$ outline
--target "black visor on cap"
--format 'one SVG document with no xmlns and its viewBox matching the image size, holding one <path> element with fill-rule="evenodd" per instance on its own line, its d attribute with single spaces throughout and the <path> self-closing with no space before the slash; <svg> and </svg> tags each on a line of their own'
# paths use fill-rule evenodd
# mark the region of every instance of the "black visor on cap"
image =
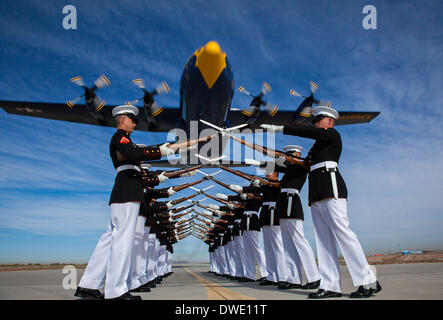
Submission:
<svg viewBox="0 0 443 320">
<path fill-rule="evenodd" d="M 321 114 L 313 118 L 312 123 L 315 123 L 328 116 L 324 115 L 326 114 Z"/>
<path fill-rule="evenodd" d="M 138 123 L 138 119 L 137 118 L 134 114 L 130 113 L 128 113 L 124 114 L 134 121 L 134 123 L 138 124 L 136 123 Z"/>
</svg>

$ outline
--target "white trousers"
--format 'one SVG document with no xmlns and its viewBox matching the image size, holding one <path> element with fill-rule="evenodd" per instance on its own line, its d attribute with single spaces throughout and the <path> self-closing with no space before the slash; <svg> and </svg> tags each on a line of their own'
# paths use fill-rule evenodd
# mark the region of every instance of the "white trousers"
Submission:
<svg viewBox="0 0 443 320">
<path fill-rule="evenodd" d="M 236 271 L 235 259 L 234 257 L 235 253 L 233 245 L 233 241 L 229 241 L 225 247 L 227 247 L 225 249 L 227 261 L 227 267 L 229 275 L 234 276 Z"/>
<path fill-rule="evenodd" d="M 209 260 L 210 264 L 209 268 L 211 272 L 215 272 L 214 261 L 214 256 L 213 258 L 214 252 L 209 252 Z"/>
<path fill-rule="evenodd" d="M 101 236 L 89 261 L 79 285 L 80 287 L 92 289 L 101 289 L 105 283 L 105 298 L 113 298 L 118 297 L 129 291 L 127 284 L 131 263 L 133 244 L 137 218 L 139 215 L 140 203 L 136 202 L 129 202 L 127 203 L 114 203 L 110 205 L 111 215 L 107 231 Z"/>
<path fill-rule="evenodd" d="M 128 280 L 128 288 L 131 290 L 139 287 L 147 282 L 145 275 L 147 256 L 147 245 L 145 242 L 146 238 L 145 235 L 146 229 L 145 224 L 146 218 L 139 215 L 137 218 L 134 240 L 134 244 L 132 252 L 132 258 L 130 272 Z"/>
<path fill-rule="evenodd" d="M 262 228 L 264 251 L 266 262 L 266 266 L 268 274 L 267 280 L 274 282 L 283 281 L 287 281 L 288 277 L 288 271 L 283 245 L 282 237 L 281 233 L 280 226 L 263 226 Z"/>
<path fill-rule="evenodd" d="M 246 272 L 245 277 L 250 278 L 248 279 L 256 280 L 256 275 L 255 264 L 257 263 L 262 277 L 267 277 L 268 275 L 266 268 L 265 256 L 259 242 L 259 231 L 253 230 L 246 231 L 246 229 L 243 233 L 243 240 L 245 252 L 245 260 Z"/>
<path fill-rule="evenodd" d="M 304 234 L 303 225 L 303 221 L 300 219 L 280 219 L 280 224 L 284 248 L 288 263 L 291 267 L 290 271 L 292 280 L 287 282 L 302 284 L 302 270 L 301 266 L 303 266 L 308 282 L 313 282 L 321 279 L 315 259 L 313 251 L 309 243 Z M 291 281 L 295 280 L 295 282 Z"/>
<path fill-rule="evenodd" d="M 166 258 L 166 245 L 160 245 L 158 260 L 157 271 L 158 276 L 161 276 L 165 274 Z"/>
<path fill-rule="evenodd" d="M 235 276 L 240 277 L 245 277 L 245 261 L 244 263 L 245 257 L 245 253 L 243 241 L 243 235 L 239 235 L 241 236 L 234 236 L 234 249 L 236 253 L 234 257 L 234 258 L 236 262 L 236 272 Z"/>
<path fill-rule="evenodd" d="M 219 274 L 227 274 L 227 267 L 226 263 L 227 263 L 226 259 L 225 246 L 219 246 L 217 249 L 217 259 L 219 267 Z"/>
<path fill-rule="evenodd" d="M 158 249 L 158 245 L 157 247 L 158 242 L 156 238 L 156 235 L 157 234 L 153 233 L 148 235 L 148 246 L 147 257 L 146 270 L 146 274 L 148 281 L 150 281 L 154 280 L 157 276 L 157 270 L 156 265 L 157 267 Z"/>
<path fill-rule="evenodd" d="M 314 226 L 321 281 L 320 288 L 341 293 L 341 283 L 338 259 L 337 244 L 340 248 L 354 284 L 356 286 L 365 285 L 369 285 L 375 282 L 376 278 L 367 261 L 364 253 L 355 233 L 350 230 L 349 225 L 349 220 L 347 214 L 347 199 L 325 199 L 316 202 L 311 205 L 312 218 Z"/>
<path fill-rule="evenodd" d="M 219 247 L 218 247 L 214 249 L 213 256 L 214 265 L 215 269 L 214 272 L 217 272 L 215 273 L 220 274 L 220 270 L 219 257 L 219 250 L 218 252 Z"/>
</svg>

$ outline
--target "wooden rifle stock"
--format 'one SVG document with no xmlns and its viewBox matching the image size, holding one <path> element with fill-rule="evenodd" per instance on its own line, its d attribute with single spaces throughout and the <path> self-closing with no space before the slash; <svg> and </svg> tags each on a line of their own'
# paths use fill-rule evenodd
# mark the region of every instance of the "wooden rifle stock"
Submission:
<svg viewBox="0 0 443 320">
<path fill-rule="evenodd" d="M 175 205 L 180 203 L 197 196 L 198 195 L 200 194 L 198 193 L 192 195 L 191 196 L 185 197 L 184 197 L 174 200 L 170 201 L 171 203 L 171 204 Z"/>
<path fill-rule="evenodd" d="M 282 156 L 283 157 L 289 162 L 292 164 L 295 164 L 300 165 L 306 168 L 308 168 L 307 167 L 304 162 L 299 160 L 303 160 L 305 159 L 300 157 L 289 155 L 285 153 L 277 150 L 270 149 L 266 147 L 251 143 L 245 141 L 232 135 L 230 135 L 232 139 L 240 143 L 253 149 L 254 150 L 256 150 L 265 155 L 275 158 Z"/>
<path fill-rule="evenodd" d="M 262 184 L 267 185 L 273 186 L 274 187 L 278 187 L 280 186 L 280 182 L 272 182 L 254 175 L 247 174 L 238 170 L 231 169 L 231 168 L 220 165 L 219 167 L 224 170 L 234 174 L 252 182 L 252 181 L 257 180 L 259 180 Z"/>
<path fill-rule="evenodd" d="M 217 214 L 221 216 L 226 215 L 230 216 L 234 216 L 236 215 L 231 212 L 221 211 L 216 210 L 204 205 L 198 204 L 196 205 L 204 209 L 206 209 Z"/>
<path fill-rule="evenodd" d="M 193 204 L 192 204 L 188 206 L 181 206 L 183 207 L 169 209 L 170 212 L 171 210 L 171 213 L 177 213 L 181 211 L 185 210 L 195 205 Z"/>
<path fill-rule="evenodd" d="M 169 178 L 175 178 L 185 173 L 193 171 L 198 169 L 201 168 L 201 165 L 197 165 L 195 166 L 172 171 L 167 171 L 163 174 Z M 165 171 L 158 170 L 157 169 L 156 174 L 160 174 Z"/>
<path fill-rule="evenodd" d="M 215 135 L 210 135 L 199 139 L 188 140 L 183 142 L 171 143 L 167 145 L 167 147 L 175 151 L 182 149 L 187 149 L 192 146 L 199 143 L 210 141 Z"/>
<path fill-rule="evenodd" d="M 202 192 L 205 195 L 210 198 L 220 202 L 226 205 L 232 205 L 236 208 L 243 208 L 243 206 L 236 204 L 230 202 L 226 200 L 220 199 L 216 197 L 210 195 L 206 193 Z"/>
<path fill-rule="evenodd" d="M 203 178 L 201 179 L 190 183 L 186 183 L 172 188 L 175 192 L 180 191 L 187 188 L 191 186 L 193 186 L 202 182 L 207 179 Z"/>
<path fill-rule="evenodd" d="M 214 178 L 211 179 L 211 180 L 228 189 L 240 195 L 244 193 L 242 193 L 237 191 L 231 188 L 230 187 L 230 186 Z M 261 197 L 250 193 L 245 193 L 249 199 L 260 200 L 261 200 Z"/>
</svg>

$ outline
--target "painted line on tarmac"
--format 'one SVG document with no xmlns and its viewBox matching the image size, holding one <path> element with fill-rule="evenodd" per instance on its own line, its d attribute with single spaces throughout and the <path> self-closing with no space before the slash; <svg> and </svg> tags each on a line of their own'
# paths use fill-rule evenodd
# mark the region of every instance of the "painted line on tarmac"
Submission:
<svg viewBox="0 0 443 320">
<path fill-rule="evenodd" d="M 188 268 L 184 267 L 185 270 L 199 280 L 205 287 L 207 291 L 208 295 L 208 300 L 259 300 L 256 298 L 247 296 L 223 287 L 215 283 L 205 279 L 189 270 Z"/>
</svg>

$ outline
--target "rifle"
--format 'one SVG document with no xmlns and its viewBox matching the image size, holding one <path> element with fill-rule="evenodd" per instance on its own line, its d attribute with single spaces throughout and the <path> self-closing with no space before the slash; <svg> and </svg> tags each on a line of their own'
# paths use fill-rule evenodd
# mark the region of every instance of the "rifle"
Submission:
<svg viewBox="0 0 443 320">
<path fill-rule="evenodd" d="M 180 221 L 177 222 L 177 225 L 181 225 L 190 221 L 194 219 L 194 217 L 193 217 L 189 219 L 188 220 L 184 219 Z"/>
<path fill-rule="evenodd" d="M 178 177 L 183 174 L 189 172 L 196 170 L 202 167 L 200 166 L 202 165 L 195 165 L 197 166 L 190 167 L 172 171 L 163 171 L 159 170 L 155 171 L 156 174 L 160 174 L 163 172 L 165 173 L 163 174 L 169 178 L 174 178 Z"/>
<path fill-rule="evenodd" d="M 280 182 L 272 182 L 254 175 L 247 174 L 238 170 L 235 170 L 228 167 L 222 166 L 224 165 L 219 165 L 220 168 L 224 170 L 234 174 L 250 181 L 259 180 L 261 184 L 268 185 L 274 187 L 278 187 L 280 186 Z"/>
<path fill-rule="evenodd" d="M 207 206 L 199 204 L 196 204 L 197 206 L 201 208 L 206 209 L 216 214 L 221 216 L 226 215 L 230 216 L 234 216 L 236 215 L 231 212 L 219 211 L 220 210 L 213 209 Z"/>
<path fill-rule="evenodd" d="M 194 222 L 194 226 L 197 226 L 201 228 L 205 229 L 209 231 L 209 230 L 213 230 L 211 228 L 204 225 L 197 224 L 194 220 L 193 224 Z"/>
<path fill-rule="evenodd" d="M 228 221 L 222 219 L 218 219 L 214 217 L 212 217 L 203 213 L 199 212 L 198 212 L 194 210 L 195 213 L 204 217 L 212 221 L 218 222 L 217 221 L 224 223 L 228 223 Z"/>
<path fill-rule="evenodd" d="M 166 146 L 169 148 L 175 151 L 176 152 L 177 150 L 186 149 L 199 143 L 210 141 L 215 135 L 209 135 L 199 139 L 188 140 L 183 142 L 170 143 Z"/>
<path fill-rule="evenodd" d="M 195 217 L 196 219 L 204 223 L 209 226 L 210 226 L 211 223 L 204 220 L 196 216 Z"/>
<path fill-rule="evenodd" d="M 235 128 L 225 129 L 221 128 L 210 123 L 204 120 L 200 119 L 201 122 L 218 130 L 232 138 L 233 140 L 238 142 L 255 150 L 263 154 L 274 158 L 283 157 L 292 164 L 302 165 L 304 168 L 308 168 L 304 162 L 305 159 L 297 156 L 288 155 L 281 151 L 275 150 L 256 144 L 249 143 L 241 139 L 234 136 L 229 132 Z"/>
<path fill-rule="evenodd" d="M 186 183 L 172 188 L 175 192 L 180 191 L 184 189 L 200 183 L 204 181 L 205 180 L 207 179 L 203 178 L 201 179 L 190 183 Z"/>
<path fill-rule="evenodd" d="M 184 197 L 173 200 L 170 201 L 171 204 L 174 205 L 178 204 L 194 197 L 195 197 L 201 193 L 196 193 L 192 195 L 187 197 Z"/>
<path fill-rule="evenodd" d="M 177 213 L 181 211 L 185 210 L 195 205 L 193 203 L 192 205 L 179 207 L 180 208 L 173 208 L 168 210 L 172 213 Z"/>
<path fill-rule="evenodd" d="M 243 208 L 243 206 L 236 204 L 232 203 L 229 201 L 221 199 L 218 198 L 210 195 L 204 192 L 201 193 L 208 197 L 212 199 L 220 202 L 226 205 L 231 205 L 235 207 L 236 208 Z M 200 206 L 201 205 L 195 204 L 198 206 Z"/>
<path fill-rule="evenodd" d="M 224 170 L 234 174 L 243 178 L 250 181 L 259 180 L 262 184 L 267 185 L 273 186 L 274 187 L 278 187 L 280 186 L 280 182 L 272 182 L 254 175 L 247 174 L 238 170 L 235 170 L 228 167 L 226 167 L 218 163 L 216 163 L 216 161 L 221 159 L 225 157 L 225 156 L 213 159 L 209 159 L 198 154 L 196 154 L 196 156 L 209 162 L 219 167 Z M 214 180 L 214 178 L 211 179 Z"/>
</svg>

